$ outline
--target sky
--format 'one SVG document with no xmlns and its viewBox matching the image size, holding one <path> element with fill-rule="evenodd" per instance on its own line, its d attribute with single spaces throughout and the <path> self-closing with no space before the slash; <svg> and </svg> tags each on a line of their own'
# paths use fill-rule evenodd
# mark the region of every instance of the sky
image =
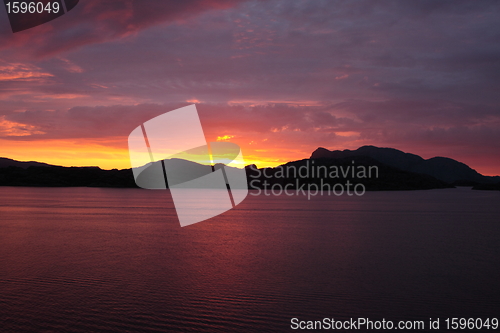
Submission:
<svg viewBox="0 0 500 333">
<path fill-rule="evenodd" d="M 266 167 L 309 157 L 316 148 L 353 149 L 366 145 L 395 148 L 427 158 L 445 156 L 465 163 L 484 175 L 500 175 L 500 1 L 406 1 L 256 0 L 244 1 L 216 0 L 81 0 L 73 10 L 51 22 L 13 34 L 5 10 L 0 7 L 0 157 L 70 166 L 99 166 L 105 169 L 130 167 L 126 137 L 141 123 L 173 109 L 196 103 L 207 141 L 230 141 L 240 145 L 246 162 Z"/>
</svg>

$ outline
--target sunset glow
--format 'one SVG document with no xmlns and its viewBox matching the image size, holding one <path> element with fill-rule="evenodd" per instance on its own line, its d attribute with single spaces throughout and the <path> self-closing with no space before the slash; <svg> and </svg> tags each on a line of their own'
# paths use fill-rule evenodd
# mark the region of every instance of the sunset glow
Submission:
<svg viewBox="0 0 500 333">
<path fill-rule="evenodd" d="M 66 166 L 98 166 L 105 169 L 130 167 L 126 138 L 137 125 L 161 114 L 189 104 L 196 104 L 208 142 L 227 141 L 241 145 L 246 163 L 266 167 L 306 158 L 318 147 L 330 149 L 355 149 L 366 144 L 394 148 L 426 157 L 445 156 L 458 160 L 487 175 L 500 175 L 500 115 L 498 111 L 498 61 L 488 57 L 498 49 L 487 29 L 497 18 L 496 12 L 479 6 L 476 15 L 465 20 L 459 13 L 446 15 L 438 11 L 415 21 L 410 13 L 420 13 L 418 5 L 400 4 L 388 11 L 373 9 L 369 19 L 344 4 L 305 2 L 294 7 L 291 3 L 274 1 L 256 4 L 252 1 L 185 1 L 172 9 L 164 1 L 138 11 L 131 7 L 121 7 L 118 2 L 84 1 L 65 17 L 13 35 L 5 17 L 0 22 L 0 156 L 24 161 L 31 160 Z M 305 13 L 317 13 L 309 18 Z"/>
</svg>

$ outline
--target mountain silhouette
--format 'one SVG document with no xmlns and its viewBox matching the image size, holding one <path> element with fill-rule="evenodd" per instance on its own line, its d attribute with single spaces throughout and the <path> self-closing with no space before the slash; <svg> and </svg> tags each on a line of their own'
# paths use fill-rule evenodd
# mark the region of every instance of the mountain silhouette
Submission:
<svg viewBox="0 0 500 333">
<path fill-rule="evenodd" d="M 24 169 L 26 169 L 31 166 L 38 167 L 53 167 L 54 165 L 43 163 L 31 161 L 29 162 L 23 162 L 10 159 L 6 158 L 1 158 L 0 156 L 0 168 L 4 168 L 12 166 L 13 167 L 18 167 Z"/>
<path fill-rule="evenodd" d="M 65 167 L 36 162 L 22 162 L 0 157 L 0 186 L 22 186 L 47 187 L 136 187 L 131 169 L 117 170 L 103 170 L 97 167 Z"/>
<path fill-rule="evenodd" d="M 494 184 L 500 182 L 500 176 L 491 177 L 482 175 L 465 164 L 449 158 L 443 157 L 434 157 L 429 159 L 425 159 L 417 155 L 403 152 L 393 148 L 383 148 L 372 146 L 364 146 L 354 150 L 337 150 L 331 151 L 321 147 L 315 150 L 310 157 L 311 159 L 336 158 L 348 158 L 356 156 L 365 156 L 370 157 L 388 166 L 394 167 L 404 171 L 428 175 L 450 184 L 461 185 L 490 184 Z"/>
<path fill-rule="evenodd" d="M 350 156 L 352 157 L 306 159 L 292 162 L 273 168 L 256 169 L 255 166 L 247 167 L 247 176 L 250 189 L 272 189 L 275 184 L 279 184 L 278 188 L 288 188 L 292 189 L 307 188 L 329 191 L 339 184 L 347 188 L 348 181 L 353 186 L 361 183 L 367 191 L 400 190 L 416 190 L 450 188 L 454 186 L 431 176 L 402 170 L 382 163 L 368 156 Z M 368 171 L 366 177 L 359 177 L 357 170 L 361 169 L 368 170 L 376 167 L 376 171 L 372 174 Z"/>
<path fill-rule="evenodd" d="M 356 180 L 364 184 L 367 190 L 410 190 L 444 188 L 463 185 L 472 186 L 476 189 L 492 190 L 500 189 L 500 176 L 492 177 L 482 175 L 465 164 L 449 158 L 437 157 L 426 159 L 414 154 L 406 153 L 396 149 L 371 146 L 364 146 L 354 150 L 330 150 L 320 147 L 313 152 L 310 158 L 286 163 L 275 168 L 258 168 L 254 165 L 246 167 L 248 184 L 257 179 L 250 188 L 256 188 L 263 185 L 266 180 L 270 186 L 277 183 L 284 184 L 295 184 L 289 188 L 299 187 L 303 184 L 318 184 L 328 183 L 332 185 L 339 182 Z M 98 167 L 63 167 L 33 161 L 29 162 L 22 162 L 6 158 L 0 158 L 0 186 L 87 187 L 98 187 L 137 188 L 132 169 L 114 170 L 103 170 Z M 291 177 L 266 177 L 264 173 L 275 175 L 280 169 L 291 168 L 309 167 L 313 164 L 317 167 L 348 169 L 349 166 L 364 167 L 377 166 L 379 176 L 355 180 L 349 172 L 342 177 L 333 179 L 321 179 L 313 175 L 298 180 Z M 163 161 L 169 170 L 178 170 L 179 182 L 191 180 L 194 174 L 202 176 L 221 167 L 217 165 L 212 167 L 181 159 L 174 158 Z M 147 183 L 156 181 L 147 179 L 148 171 L 140 174 L 141 182 Z M 161 161 L 148 165 L 156 169 Z"/>
</svg>

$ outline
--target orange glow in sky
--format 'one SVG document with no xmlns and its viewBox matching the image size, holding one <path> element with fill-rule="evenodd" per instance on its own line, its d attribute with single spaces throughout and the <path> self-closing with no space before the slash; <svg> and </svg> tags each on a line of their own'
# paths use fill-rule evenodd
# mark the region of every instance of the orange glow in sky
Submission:
<svg viewBox="0 0 500 333">
<path fill-rule="evenodd" d="M 489 4 L 477 5 L 477 19 L 465 20 L 453 11 L 437 10 L 434 14 L 408 18 L 406 9 L 398 13 L 397 6 L 374 12 L 370 18 L 345 3 L 294 1 L 285 1 L 279 7 L 265 1 L 254 7 L 235 1 L 206 0 L 181 2 L 158 1 L 146 7 L 125 6 L 119 1 L 82 1 L 66 17 L 14 34 L 8 24 L 0 24 L 0 157 L 65 166 L 98 166 L 104 169 L 129 169 L 128 136 L 135 127 L 161 114 L 189 104 L 196 104 L 207 142 L 227 141 L 240 145 L 246 163 L 266 167 L 308 158 L 317 147 L 353 150 L 365 145 L 393 148 L 427 158 L 441 156 L 455 159 L 486 175 L 500 175 L 500 116 L 495 62 L 484 56 L 492 53 L 490 35 L 498 20 Z"/>
<path fill-rule="evenodd" d="M 98 166 L 103 169 L 125 169 L 131 167 L 127 148 L 113 147 L 106 146 L 111 142 L 104 140 L 98 140 L 90 141 L 84 144 L 79 140 L 57 140 L 35 141 L 31 142 L 27 141 L 20 141 L 0 140 L 1 150 L 1 157 L 5 157 L 20 161 L 36 161 L 56 165 L 69 167 L 74 166 Z M 271 167 L 279 165 L 295 159 L 299 159 L 304 158 L 297 156 L 296 158 L 290 157 L 290 159 L 283 158 L 274 158 L 272 152 L 259 153 L 248 147 L 242 147 L 245 161 L 246 164 L 255 164 L 259 167 Z M 126 144 L 126 138 L 116 138 L 116 140 L 121 140 Z M 115 143 L 114 139 L 111 143 Z"/>
</svg>

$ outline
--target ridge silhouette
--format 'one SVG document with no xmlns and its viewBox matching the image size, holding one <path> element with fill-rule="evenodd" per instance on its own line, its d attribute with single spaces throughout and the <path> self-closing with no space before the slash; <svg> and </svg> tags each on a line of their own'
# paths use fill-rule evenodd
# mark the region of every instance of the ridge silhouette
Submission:
<svg viewBox="0 0 500 333">
<path fill-rule="evenodd" d="M 374 166 L 379 167 L 379 179 L 360 179 L 366 186 L 367 190 L 405 190 L 443 188 L 457 186 L 472 186 L 476 189 L 495 190 L 500 188 L 500 176 L 485 176 L 461 162 L 445 157 L 436 157 L 425 159 L 417 155 L 403 152 L 393 148 L 383 148 L 372 146 L 364 146 L 354 150 L 330 150 L 320 147 L 311 154 L 310 158 L 286 163 L 281 166 L 293 166 L 298 168 L 313 160 L 316 166 L 349 166 L 354 161 L 355 165 Z M 120 187 L 137 188 L 131 169 L 114 170 L 103 170 L 98 167 L 62 167 L 34 161 L 22 162 L 6 158 L 0 158 L 0 186 L 78 186 L 101 187 Z M 181 159 L 164 160 L 177 166 L 192 171 L 198 170 L 200 175 L 206 173 L 207 165 Z M 256 178 L 257 170 L 255 165 L 246 165 L 248 182 Z M 291 179 L 266 179 L 270 183 L 291 181 Z M 319 179 L 306 179 L 301 181 L 314 183 Z M 343 178 L 331 180 L 337 182 Z M 277 168 L 261 168 L 260 170 Z"/>
</svg>

